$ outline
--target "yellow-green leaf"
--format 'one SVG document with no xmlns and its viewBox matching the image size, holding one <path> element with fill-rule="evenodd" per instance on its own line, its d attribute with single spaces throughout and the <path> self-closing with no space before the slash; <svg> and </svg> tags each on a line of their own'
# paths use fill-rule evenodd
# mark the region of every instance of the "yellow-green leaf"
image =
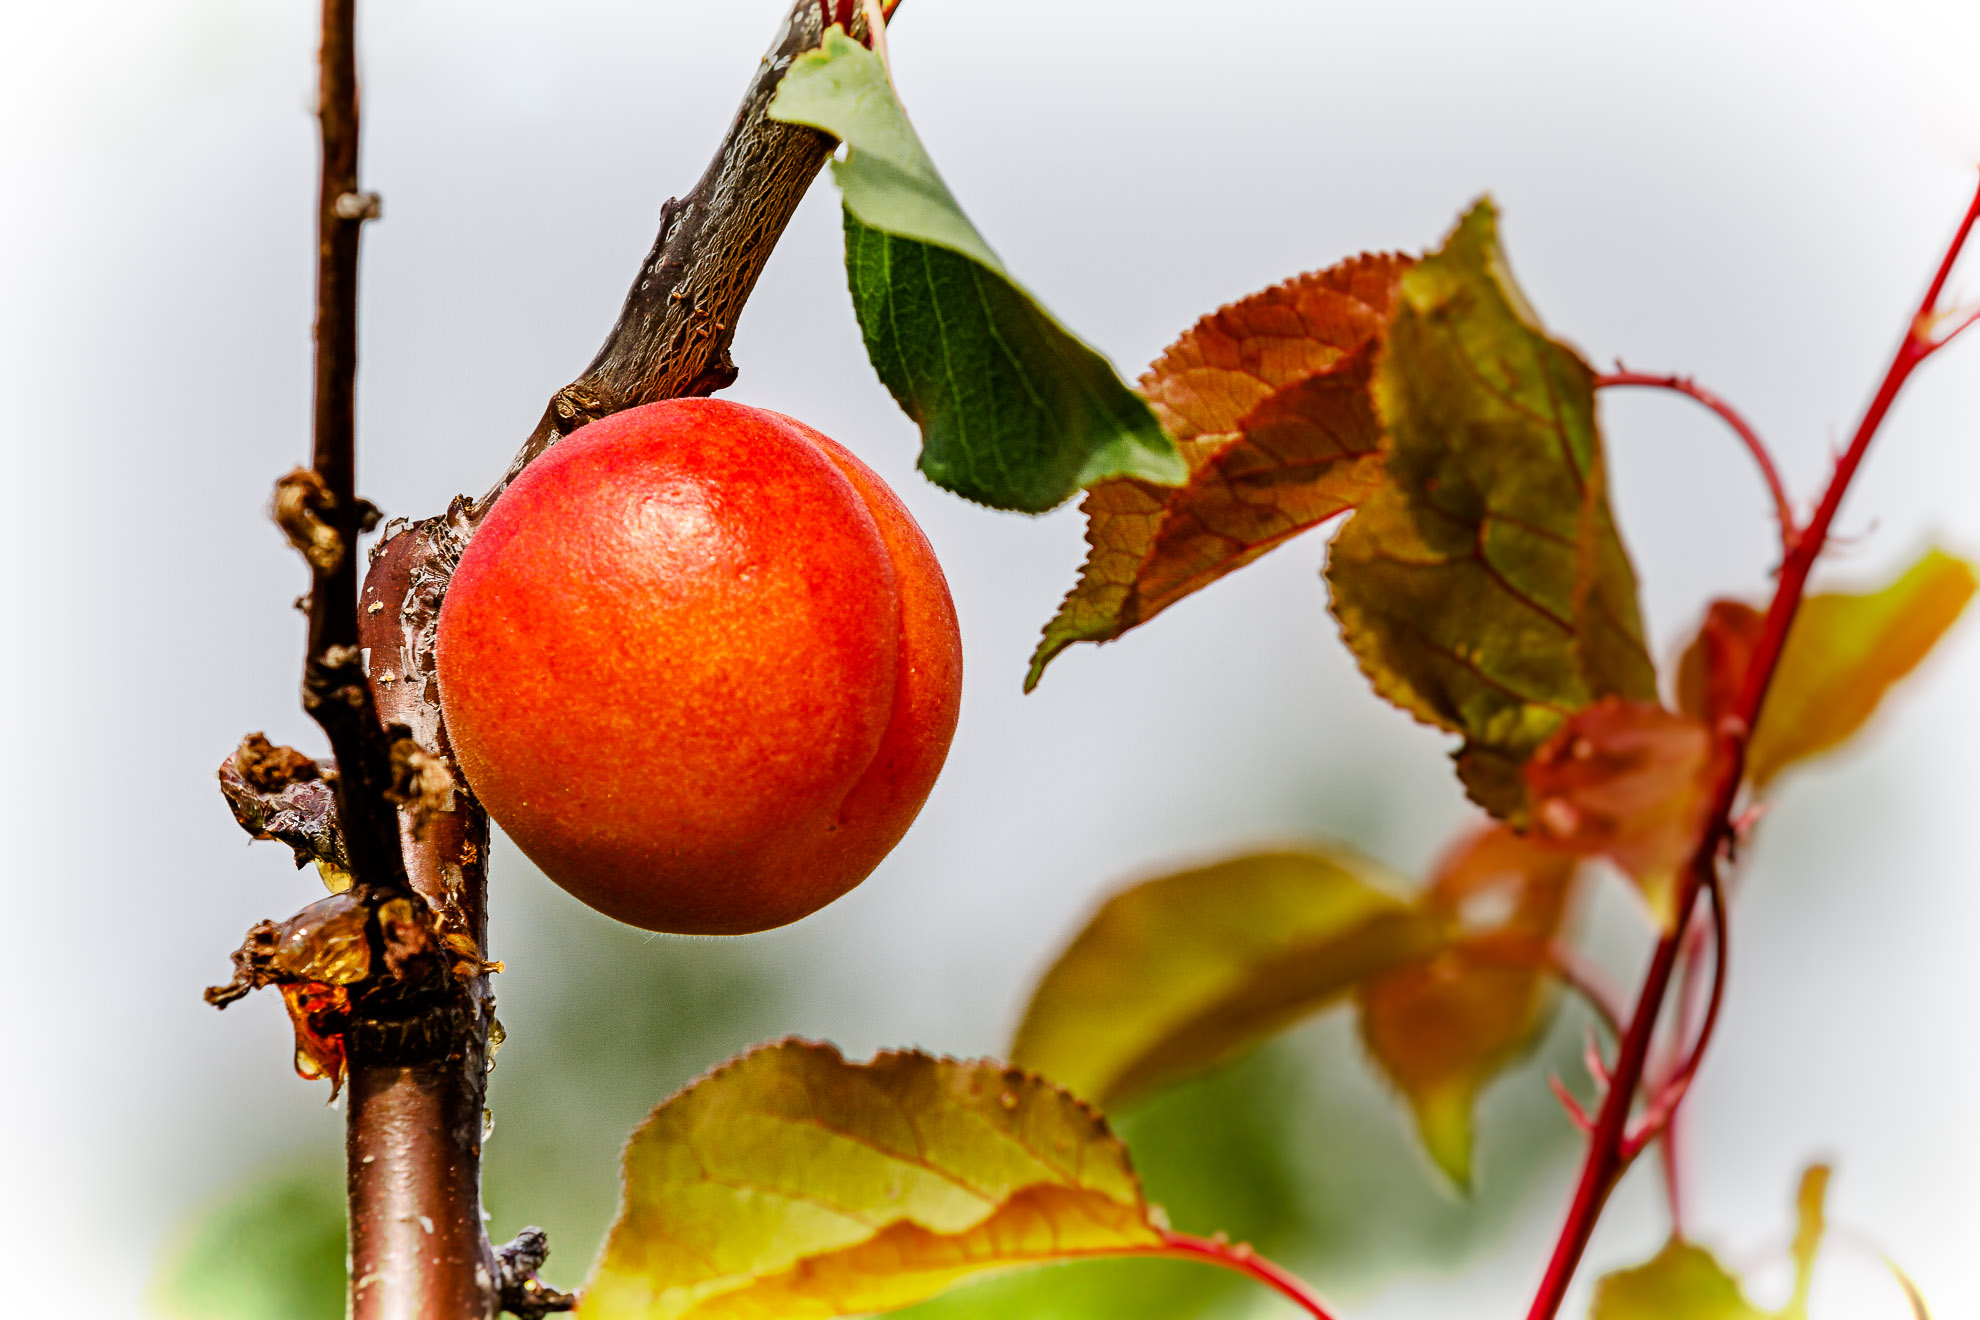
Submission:
<svg viewBox="0 0 1980 1320">
<path fill-rule="evenodd" d="M 1034 687 L 1047 662 L 1074 641 L 1112 641 L 1198 589 L 1367 498 L 1380 480 L 1381 431 L 1369 392 L 1375 353 L 1390 310 L 1397 278 L 1410 259 L 1384 253 L 1361 256 L 1266 289 L 1201 319 L 1153 364 L 1138 386 L 1182 454 L 1190 475 L 1180 487 L 1122 478 L 1096 484 L 1083 501 L 1090 551 L 1078 582 L 1046 628 L 1032 661 L 1025 687 Z"/>
<path fill-rule="evenodd" d="M 933 1294 L 962 1277 L 987 1269 L 1160 1247 L 1126 1150 L 1097 1113 L 1057 1086 L 996 1062 L 941 1059 L 916 1052 L 883 1053 L 867 1064 L 848 1064 L 831 1045 L 788 1041 L 758 1049 L 720 1067 L 661 1104 L 635 1133 L 626 1151 L 621 1208 L 580 1309 L 585 1320 L 809 1320 L 890 1310 Z"/>
<path fill-rule="evenodd" d="M 1408 1100 L 1424 1145 L 1439 1168 L 1461 1188 L 1469 1185 L 1475 1099 L 1484 1086 L 1525 1052 L 1541 1032 L 1549 1005 L 1548 950 L 1564 918 L 1578 859 L 1495 825 L 1470 836 L 1445 857 L 1419 906 L 1440 927 L 1445 941 L 1430 955 L 1370 978 L 1357 991 L 1362 1039 L 1376 1064 Z"/>
<path fill-rule="evenodd" d="M 1747 754 L 1747 775 L 1761 788 L 1791 765 L 1834 749 L 1864 726 L 1889 690 L 1920 663 L 1961 614 L 1976 590 L 1975 569 L 1963 560 L 1933 548 L 1887 587 L 1863 594 L 1824 594 L 1808 597 L 1796 616 Z M 1741 685 L 1762 623 L 1759 612 L 1735 602 L 1716 602 L 1680 665 L 1680 701 L 1702 718 L 1718 717 Z"/>
<path fill-rule="evenodd" d="M 1795 1271 L 1791 1298 L 1778 1312 L 1761 1311 L 1745 1299 L 1738 1282 L 1708 1251 L 1674 1238 L 1656 1257 L 1640 1266 L 1608 1275 L 1598 1283 L 1590 1320 L 1808 1320 L 1815 1266 L 1827 1229 L 1825 1203 L 1832 1167 L 1819 1162 L 1804 1169 L 1796 1192 L 1796 1228 L 1789 1248 Z M 1894 1261 L 1881 1257 L 1902 1292 L 1916 1320 L 1930 1320 L 1929 1311 L 1917 1287 Z"/>
<path fill-rule="evenodd" d="M 1767 1314 L 1747 1301 L 1736 1279 L 1704 1248 L 1673 1238 L 1653 1259 L 1640 1266 L 1608 1275 L 1598 1283 L 1590 1320 L 1767 1320 Z"/>
<path fill-rule="evenodd" d="M 1905 1271 L 1894 1261 L 1886 1257 L 1884 1263 L 1903 1293 L 1912 1313 L 1914 1320 L 1933 1320 L 1930 1311 L 1921 1291 Z"/>
<path fill-rule="evenodd" d="M 1138 884 L 1108 899 L 1038 984 L 1012 1047 L 1013 1059 L 1109 1106 L 1231 1059 L 1292 1022 L 1350 993 L 1363 978 L 1427 950 L 1436 930 L 1396 897 L 1397 879 L 1344 848 L 1256 853 Z"/>
<path fill-rule="evenodd" d="M 1378 693 L 1424 721 L 1464 736 L 1458 770 L 1472 798 L 1501 818 L 1523 821 L 1526 801 L 1518 769 L 1567 716 L 1606 695 L 1655 700 L 1655 674 L 1644 644 L 1634 574 L 1613 520 L 1595 415 L 1593 372 L 1570 348 L 1548 337 L 1513 281 L 1499 247 L 1494 208 L 1483 202 L 1464 217 L 1443 248 L 1405 272 L 1374 383 L 1375 401 L 1388 435 L 1387 482 L 1349 521 L 1332 545 L 1327 574 L 1344 637 Z"/>
<path fill-rule="evenodd" d="M 1832 1170 L 1830 1165 L 1816 1163 L 1804 1170 L 1796 1194 L 1796 1229 L 1791 1245 L 1791 1252 L 1795 1265 L 1795 1280 L 1792 1298 L 1782 1314 L 1792 1320 L 1807 1320 L 1814 1268 L 1826 1231 L 1825 1201 Z"/>
</svg>

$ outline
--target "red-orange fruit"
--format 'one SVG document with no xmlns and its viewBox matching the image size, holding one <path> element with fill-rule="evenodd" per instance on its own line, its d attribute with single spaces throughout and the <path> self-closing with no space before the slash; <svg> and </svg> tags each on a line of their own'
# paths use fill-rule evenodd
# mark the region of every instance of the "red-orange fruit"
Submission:
<svg viewBox="0 0 1980 1320">
<path fill-rule="evenodd" d="M 465 550 L 440 612 L 437 646 L 440 693 L 455 753 L 473 792 L 517 845 L 555 881 L 590 906 L 633 926 L 680 933 L 736 934 L 776 927 L 812 913 L 862 881 L 903 836 L 936 780 L 957 721 L 961 667 L 959 634 L 945 578 L 925 537 L 887 485 L 837 443 L 785 415 L 719 400 L 683 399 L 634 408 L 581 428 L 533 462 L 497 501 Z"/>
</svg>

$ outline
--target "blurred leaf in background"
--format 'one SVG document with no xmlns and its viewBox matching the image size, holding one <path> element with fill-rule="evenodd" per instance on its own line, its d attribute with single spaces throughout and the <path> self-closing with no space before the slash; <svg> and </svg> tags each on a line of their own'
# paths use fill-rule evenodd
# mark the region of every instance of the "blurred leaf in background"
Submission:
<svg viewBox="0 0 1980 1320">
<path fill-rule="evenodd" d="M 157 1312 L 176 1320 L 338 1320 L 344 1316 L 346 1242 L 341 1171 L 334 1166 L 304 1165 L 249 1180 L 193 1222 L 161 1274 L 155 1293 Z"/>
<path fill-rule="evenodd" d="M 1546 1093 L 1545 1074 L 1572 1070 L 1586 1018 L 1576 1009 L 1561 1013 L 1542 1048 L 1487 1093 L 1481 1107 L 1476 1179 L 1470 1198 L 1457 1199 L 1426 1173 L 1428 1163 L 1403 1112 L 1363 1059 L 1349 1017 L 1334 1014 L 1296 1030 L 1232 1066 L 1168 1089 L 1115 1117 L 1114 1126 L 1132 1151 L 1147 1196 L 1179 1230 L 1201 1234 L 1222 1231 L 1297 1272 L 1331 1297 L 1348 1300 L 1371 1293 L 1406 1269 L 1453 1265 L 1475 1258 L 1512 1235 L 1538 1186 L 1561 1175 L 1574 1148 L 1574 1132 Z M 1127 1260 L 1058 1265 L 995 1276 L 894 1314 L 913 1320 L 1219 1320 L 1280 1313 L 1277 1300 L 1243 1277 L 1185 1262 Z"/>
<path fill-rule="evenodd" d="M 530 915 L 506 936 L 503 953 L 522 974 L 500 992 L 499 1013 L 511 1037 L 490 1080 L 490 1104 L 497 1126 L 484 1155 L 484 1192 L 497 1242 L 532 1224 L 548 1230 L 553 1254 L 545 1276 L 560 1287 L 575 1286 L 590 1267 L 617 1206 L 620 1154 L 629 1135 L 657 1103 L 705 1070 L 761 1040 L 786 1034 L 793 1014 L 785 1007 L 802 995 L 807 977 L 806 960 L 786 957 L 788 941 L 776 936 L 738 940 L 654 936 L 607 920 L 541 884 L 529 898 Z"/>
<path fill-rule="evenodd" d="M 1367 1293 L 1405 1268 L 1469 1260 L 1512 1234 L 1534 1189 L 1564 1169 L 1575 1135 L 1545 1090 L 1547 1070 L 1573 1075 L 1584 1018 L 1577 1009 L 1561 1013 L 1544 1047 L 1488 1090 L 1480 1107 L 1476 1182 L 1467 1201 L 1440 1189 L 1402 1111 L 1362 1056 L 1349 1019 L 1339 1014 L 1296 1030 L 1236 1065 L 1172 1088 L 1114 1116 L 1148 1191 L 1178 1229 L 1248 1241 L 1333 1294 Z M 490 1084 L 497 1129 L 487 1147 L 486 1188 L 498 1242 L 530 1222 L 548 1229 L 554 1252 L 545 1277 L 560 1288 L 582 1282 L 616 1206 L 619 1151 L 651 1107 L 716 1062 L 789 1029 L 793 1005 L 815 990 L 818 972 L 777 936 L 743 940 L 654 939 L 591 914 L 546 886 L 519 886 L 518 913 L 500 943 L 512 966 L 528 970 L 504 991 L 500 1012 L 512 1036 Z M 179 1320 L 333 1320 L 343 1314 L 343 1216 L 339 1170 L 328 1166 L 255 1181 L 222 1205 L 199 1213 L 160 1275 L 161 1314 Z M 1128 1260 L 1018 1270 L 968 1285 L 898 1314 L 920 1320 L 1191 1320 L 1253 1315 L 1272 1301 L 1244 1278 L 1185 1262 Z"/>
</svg>

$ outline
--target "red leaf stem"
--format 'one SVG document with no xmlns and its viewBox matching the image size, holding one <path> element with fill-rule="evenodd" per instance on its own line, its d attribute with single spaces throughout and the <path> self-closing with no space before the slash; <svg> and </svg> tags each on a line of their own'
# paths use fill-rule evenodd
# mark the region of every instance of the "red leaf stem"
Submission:
<svg viewBox="0 0 1980 1320">
<path fill-rule="evenodd" d="M 1558 1074 L 1550 1074 L 1548 1080 L 1549 1087 L 1563 1108 L 1570 1121 L 1583 1133 L 1593 1135 L 1594 1122 Z"/>
<path fill-rule="evenodd" d="M 1682 1131 L 1678 1121 L 1678 1114 L 1674 1112 L 1664 1128 L 1659 1145 L 1660 1161 L 1666 1189 L 1666 1198 L 1670 1216 L 1672 1238 L 1681 1240 L 1685 1238 L 1682 1187 L 1683 1150 Z"/>
<path fill-rule="evenodd" d="M 1316 1320 L 1335 1320 L 1334 1315 L 1303 1280 L 1259 1255 L 1246 1243 L 1233 1244 L 1221 1237 L 1207 1238 L 1163 1230 L 1164 1247 L 1148 1249 L 1148 1254 L 1213 1264 L 1248 1276 L 1288 1298 Z"/>
<path fill-rule="evenodd" d="M 1624 1029 L 1623 1011 L 1620 996 L 1599 967 L 1566 942 L 1556 942 L 1547 950 L 1547 967 L 1563 984 L 1580 996 L 1615 1037 L 1620 1038 Z"/>
<path fill-rule="evenodd" d="M 1846 451 L 1840 456 L 1819 506 L 1786 555 L 1737 707 L 1718 732 L 1727 750 L 1714 789 L 1708 827 L 1693 854 L 1681 883 L 1673 932 L 1660 939 L 1648 966 L 1632 1019 L 1620 1045 L 1611 1086 L 1601 1107 L 1569 1212 L 1529 1312 L 1529 1320 L 1555 1320 L 1606 1201 L 1627 1165 L 1625 1143 L 1633 1095 L 1644 1072 L 1656 1024 L 1700 890 L 1715 879 L 1721 851 L 1731 836 L 1732 815 L 1743 776 L 1747 739 L 1759 716 L 1812 569 L 1858 468 L 1900 391 L 1918 366 L 1948 341 L 1930 338 L 1943 288 L 1980 215 L 1980 189 L 1976 191 Z"/>
<path fill-rule="evenodd" d="M 1934 341 L 1935 347 L 1944 347 L 1960 334 L 1980 321 L 1980 307 L 1969 311 L 1951 311 L 1946 314 L 1947 317 L 1958 316 L 1958 321 L 1951 330 L 1937 336 Z"/>
<path fill-rule="evenodd" d="M 1688 1055 L 1658 1084 L 1656 1096 L 1625 1142 L 1624 1162 L 1632 1161 L 1659 1134 L 1668 1130 L 1697 1072 L 1719 1020 L 1727 971 L 1727 924 L 1723 892 L 1716 874 L 1707 879 L 1705 889 L 1711 902 L 1712 924 L 1715 950 L 1713 982 L 1705 1017 Z M 1674 1044 L 1674 1051 L 1683 1048 L 1683 1028 L 1687 1016 L 1680 1005 L 1680 1037 Z M 1681 987 L 1681 996 L 1689 987 Z"/>
<path fill-rule="evenodd" d="M 1579 997 L 1614 1036 L 1620 1037 L 1624 1029 L 1622 1000 L 1616 989 L 1606 978 L 1601 969 L 1564 941 L 1557 941 L 1543 947 L 1528 941 L 1509 942 L 1477 941 L 1466 946 L 1467 955 L 1478 958 L 1543 971 Z"/>
<path fill-rule="evenodd" d="M 1760 435 L 1725 399 L 1685 376 L 1648 374 L 1624 370 L 1618 362 L 1618 371 L 1596 377 L 1596 387 L 1638 386 L 1664 389 L 1689 397 L 1712 411 L 1728 424 L 1755 459 L 1773 501 L 1784 553 L 1792 551 L 1798 535 L 1793 509 L 1777 465 Z"/>
<path fill-rule="evenodd" d="M 1686 1041 L 1693 1038 L 1698 979 L 1701 967 L 1700 956 L 1710 925 L 1693 919 L 1680 952 L 1679 987 L 1677 993 L 1677 1019 L 1670 1048 L 1671 1068 L 1675 1068 Z M 1666 1120 L 1659 1142 L 1660 1160 L 1674 1237 L 1683 1237 L 1682 1153 L 1684 1148 L 1682 1110 L 1674 1108 Z M 1734 854 L 1748 827 L 1748 819 L 1759 808 L 1750 806 L 1732 822 Z M 1717 889 L 1713 895 L 1721 905 L 1726 899 L 1725 890 Z"/>
<path fill-rule="evenodd" d="M 1611 1072 L 1601 1052 L 1599 1042 L 1591 1029 L 1585 1040 L 1583 1056 L 1584 1065 L 1592 1080 L 1605 1089 L 1611 1082 Z"/>
</svg>

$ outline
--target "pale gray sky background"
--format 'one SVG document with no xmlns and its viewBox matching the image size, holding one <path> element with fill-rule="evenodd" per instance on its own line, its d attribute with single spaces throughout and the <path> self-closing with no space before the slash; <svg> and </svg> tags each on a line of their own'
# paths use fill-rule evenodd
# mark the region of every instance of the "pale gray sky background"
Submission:
<svg viewBox="0 0 1980 1320">
<path fill-rule="evenodd" d="M 247 924 L 313 897 L 274 847 L 246 848 L 213 789 L 211 769 L 246 729 L 317 746 L 295 700 L 302 573 L 262 514 L 272 479 L 305 454 L 311 293 L 313 6 L 297 0 L 0 0 L 0 398 L 10 511 L 0 525 L 7 728 L 0 744 L 0 879 L 6 916 L 0 1092 L 10 1304 L 81 1319 L 135 1315 L 156 1254 L 186 1207 L 340 1121 L 287 1072 L 285 1025 L 272 998 L 217 1016 L 198 1002 Z M 1797 493 L 1816 491 L 1968 194 L 1980 152 L 1980 6 L 1927 0 L 1492 4 L 908 0 L 891 39 L 901 92 L 954 190 L 1015 272 L 1130 375 L 1215 304 L 1364 248 L 1431 246 L 1480 191 L 1498 196 L 1514 267 L 1544 318 L 1597 362 L 1689 371 L 1741 404 L 1776 444 Z M 1103 890 L 1148 868 L 1295 835 L 1335 834 L 1407 869 L 1425 863 L 1463 812 L 1434 737 L 1365 693 L 1323 607 L 1320 536 L 1299 541 L 1106 649 L 1076 648 L 1024 699 L 1023 661 L 1082 557 L 1075 511 L 1031 521 L 962 504 L 914 475 L 915 435 L 865 365 L 842 283 L 836 197 L 822 182 L 799 213 L 740 327 L 738 399 L 796 413 L 854 448 L 904 494 L 944 558 L 962 616 L 969 678 L 950 768 L 902 849 L 852 897 L 767 943 L 825 986 L 783 1025 L 861 1050 L 909 1042 L 959 1054 L 1000 1050 L 1032 978 Z M 664 200 L 698 176 L 785 2 L 373 0 L 363 24 L 367 184 L 386 198 L 364 257 L 361 488 L 389 513 L 423 514 L 486 484 L 608 326 Z M 1966 626 L 1852 756 L 1798 776 L 1764 829 L 1736 915 L 1725 1026 L 1691 1104 L 1698 1230 L 1748 1260 L 1782 1234 L 1793 1176 L 1814 1152 L 1840 1161 L 1831 1214 L 1890 1248 L 1945 1316 L 1980 1314 L 1975 943 L 1980 926 L 1980 627 Z M 1759 592 L 1769 563 L 1766 504 L 1734 442 L 1679 399 L 1605 398 L 1616 493 L 1660 649 L 1677 644 L 1710 594 Z M 1929 368 L 1899 409 L 1844 515 L 1833 580 L 1881 578 L 1932 539 L 1980 554 L 1980 340 Z M 1370 1320 L 1521 1314 L 1568 1189 L 1546 1191 L 1500 1253 L 1461 1275 L 1395 1286 L 1355 1310 Z M 1594 1243 L 1596 1266 L 1647 1255 L 1663 1223 L 1649 1178 L 1632 1181 Z M 1900 1314 L 1872 1270 L 1838 1257 L 1828 1320 Z M 497 956 L 505 918 L 545 883 L 508 851 L 496 863 Z M 513 965 L 503 997 L 526 1006 L 537 967 Z"/>
</svg>

